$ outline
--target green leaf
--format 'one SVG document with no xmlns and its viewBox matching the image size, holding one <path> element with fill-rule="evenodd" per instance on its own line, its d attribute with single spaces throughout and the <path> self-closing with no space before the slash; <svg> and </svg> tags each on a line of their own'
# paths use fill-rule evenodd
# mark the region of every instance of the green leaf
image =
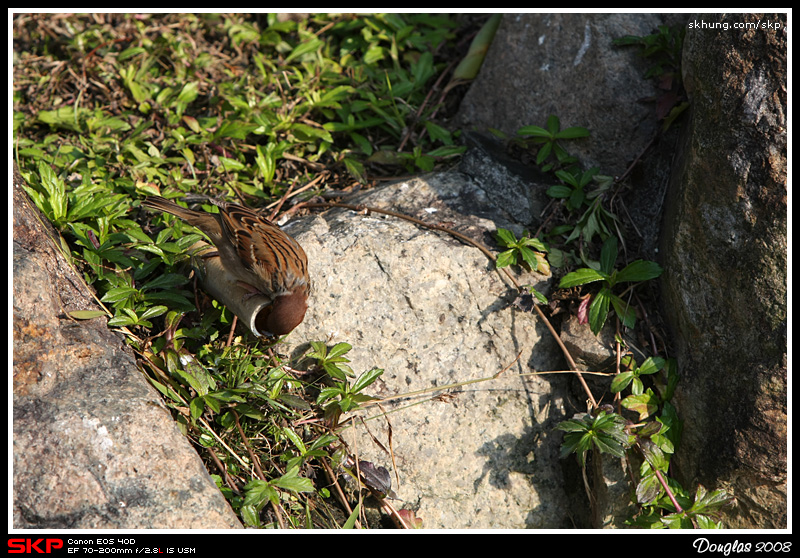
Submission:
<svg viewBox="0 0 800 558">
<path fill-rule="evenodd" d="M 562 459 L 573 453 L 577 454 L 579 462 L 582 466 L 585 462 L 585 455 L 591 447 L 593 435 L 589 432 L 583 434 L 573 433 L 569 433 L 564 436 L 564 440 L 561 447 L 560 456 Z"/>
<path fill-rule="evenodd" d="M 291 441 L 300 452 L 301 454 L 305 454 L 307 450 L 305 445 L 302 440 L 293 429 L 286 427 L 282 429 L 283 434 Z"/>
<path fill-rule="evenodd" d="M 190 82 L 185 84 L 180 93 L 178 94 L 176 106 L 178 115 L 182 115 L 189 104 L 195 100 L 199 94 L 199 82 Z"/>
<path fill-rule="evenodd" d="M 452 144 L 453 140 L 450 131 L 430 121 L 424 123 L 426 131 L 427 131 L 433 141 L 441 142 L 448 145 Z"/>
<path fill-rule="evenodd" d="M 618 248 L 616 236 L 609 236 L 603 244 L 601 250 L 600 263 L 600 267 L 603 272 L 610 275 L 613 271 L 617 256 Z"/>
<path fill-rule="evenodd" d="M 296 58 L 299 58 L 316 51 L 323 47 L 323 42 L 319 39 L 315 38 L 310 40 L 306 39 L 296 46 L 292 52 L 286 57 L 285 64 L 287 64 Z"/>
<path fill-rule="evenodd" d="M 609 304 L 612 296 L 608 287 L 603 287 L 594 297 L 589 309 L 589 323 L 592 332 L 597 335 L 603 327 L 607 318 L 609 310 Z"/>
<path fill-rule="evenodd" d="M 644 457 L 653 470 L 657 470 L 662 472 L 666 472 L 669 466 L 669 460 L 658 446 L 648 439 L 640 439 L 637 443 Z"/>
<path fill-rule="evenodd" d="M 313 492 L 314 488 L 311 479 L 298 476 L 298 467 L 293 467 L 280 477 L 272 481 L 271 484 L 279 488 L 297 492 Z"/>
<path fill-rule="evenodd" d="M 108 326 L 113 327 L 125 327 L 130 326 L 136 323 L 135 319 L 128 316 L 115 316 L 108 321 Z"/>
<path fill-rule="evenodd" d="M 517 259 L 516 256 L 516 252 L 514 249 L 510 249 L 503 252 L 498 255 L 496 261 L 496 267 L 501 268 L 516 264 Z"/>
<path fill-rule="evenodd" d="M 290 129 L 294 137 L 303 142 L 313 142 L 318 139 L 332 143 L 333 139 L 328 130 L 320 127 L 311 126 L 300 123 L 295 123 L 291 125 Z"/>
<path fill-rule="evenodd" d="M 619 458 L 625 457 L 625 450 L 619 441 L 619 440 L 612 436 L 604 434 L 599 434 L 594 437 L 593 441 L 596 448 L 603 453 L 607 453 Z"/>
<path fill-rule="evenodd" d="M 722 529 L 722 521 L 716 521 L 711 517 L 703 514 L 699 514 L 694 517 L 697 523 L 698 529 Z"/>
<path fill-rule="evenodd" d="M 723 490 L 715 490 L 710 492 L 702 485 L 698 485 L 694 502 L 689 511 L 700 513 L 708 513 L 718 511 L 723 507 L 731 504 L 733 498 Z"/>
<path fill-rule="evenodd" d="M 192 419 L 195 420 L 201 416 L 203 412 L 205 406 L 205 402 L 203 397 L 195 397 L 190 403 L 190 411 Z"/>
<path fill-rule="evenodd" d="M 550 138 L 551 134 L 546 130 L 539 126 L 531 125 L 529 126 L 525 126 L 517 130 L 517 135 L 522 136 L 531 136 L 543 138 Z"/>
<path fill-rule="evenodd" d="M 318 404 L 322 404 L 330 399 L 337 397 L 343 392 L 339 387 L 326 387 L 321 389 L 318 395 L 316 400 Z"/>
<path fill-rule="evenodd" d="M 675 451 L 675 447 L 671 440 L 664 435 L 660 434 L 656 434 L 651 437 L 652 441 L 660 448 L 662 452 L 672 455 Z"/>
<path fill-rule="evenodd" d="M 634 377 L 634 373 L 631 371 L 627 371 L 616 375 L 611 385 L 611 390 L 614 394 L 620 392 L 626 388 Z"/>
<path fill-rule="evenodd" d="M 569 172 L 562 170 L 558 170 L 554 172 L 558 178 L 564 182 L 573 186 L 574 187 L 578 187 L 579 185 L 577 180 L 573 174 Z"/>
<path fill-rule="evenodd" d="M 247 504 L 249 505 L 243 505 L 240 510 L 241 515 L 245 524 L 254 527 L 259 527 L 261 524 L 258 510 L 253 505 Z"/>
<path fill-rule="evenodd" d="M 660 432 L 665 431 L 666 429 L 663 424 L 662 424 L 656 420 L 648 422 L 637 431 L 637 436 L 642 437 L 651 437 L 656 435 Z"/>
<path fill-rule="evenodd" d="M 657 379 L 657 386 L 661 396 L 662 400 L 667 401 L 671 400 L 679 378 L 677 371 L 677 365 L 674 359 L 670 358 L 666 362 L 665 371 L 666 379 L 665 383 L 661 378 Z"/>
<path fill-rule="evenodd" d="M 559 423 L 556 427 L 558 429 L 567 432 L 586 432 L 589 428 L 586 421 L 591 419 L 591 415 L 585 414 L 580 418 L 568 419 Z"/>
<path fill-rule="evenodd" d="M 635 327 L 636 317 L 635 309 L 616 295 L 612 295 L 611 302 L 617 315 L 625 327 L 633 329 Z"/>
<path fill-rule="evenodd" d="M 638 282 L 650 280 L 658 277 L 662 274 L 663 270 L 655 261 L 636 260 L 628 265 L 619 272 L 616 279 L 617 282 Z"/>
<path fill-rule="evenodd" d="M 538 238 L 524 237 L 521 241 L 521 243 L 527 246 L 532 246 L 536 250 L 540 252 L 547 252 L 547 249 L 544 243 Z"/>
<path fill-rule="evenodd" d="M 579 180 L 579 186 L 582 188 L 586 186 L 599 171 L 598 167 L 594 167 L 582 173 Z"/>
<path fill-rule="evenodd" d="M 321 96 L 319 101 L 315 105 L 316 107 L 325 106 L 336 106 L 340 101 L 344 101 L 350 98 L 351 95 L 356 92 L 356 89 L 349 85 L 338 85 L 324 92 Z"/>
<path fill-rule="evenodd" d="M 360 513 L 361 508 L 360 507 L 361 503 L 358 502 L 350 515 L 343 525 L 342 529 L 353 529 Z"/>
<path fill-rule="evenodd" d="M 270 483 L 257 479 L 249 481 L 245 486 L 245 496 L 243 505 L 248 506 L 252 506 L 259 511 L 267 502 L 272 501 L 277 504 L 279 501 L 279 495 L 277 491 Z"/>
<path fill-rule="evenodd" d="M 324 342 L 316 341 L 311 341 L 310 344 L 313 350 L 307 354 L 307 358 L 321 359 L 325 358 L 327 354 L 327 347 Z"/>
<path fill-rule="evenodd" d="M 119 287 L 110 289 L 101 299 L 102 302 L 114 303 L 124 301 L 131 297 L 138 295 L 139 291 L 132 287 Z"/>
<path fill-rule="evenodd" d="M 514 234 L 510 231 L 499 227 L 496 233 L 496 238 L 500 244 L 510 247 L 512 246 L 516 246 L 517 240 Z"/>
<path fill-rule="evenodd" d="M 335 345 L 330 349 L 327 360 L 329 361 L 342 362 L 349 362 L 349 360 L 342 357 L 341 355 L 343 355 L 350 351 L 353 347 L 349 344 L 344 342 L 340 342 Z"/>
<path fill-rule="evenodd" d="M 40 111 L 37 115 L 37 120 L 41 122 L 57 128 L 62 128 L 81 133 L 86 113 L 86 109 L 80 109 L 75 106 L 65 106 L 58 109 L 50 111 Z"/>
<path fill-rule="evenodd" d="M 545 161 L 552 151 L 553 147 L 553 142 L 546 142 L 540 149 L 537 154 L 536 161 L 536 165 L 540 165 Z"/>
<path fill-rule="evenodd" d="M 655 373 L 664 368 L 666 362 L 664 358 L 660 357 L 648 357 L 642 364 L 638 369 L 638 375 L 646 375 Z"/>
<path fill-rule="evenodd" d="M 608 280 L 608 275 L 602 272 L 594 270 L 590 268 L 581 268 L 564 276 L 559 283 L 559 288 L 569 288 L 598 281 Z"/>
<path fill-rule="evenodd" d="M 339 438 L 337 436 L 330 434 L 323 434 L 314 440 L 309 448 L 309 451 L 314 451 L 325 447 L 335 443 L 339 441 Z"/>
<path fill-rule="evenodd" d="M 520 254 L 522 257 L 523 261 L 525 261 L 532 270 L 537 270 L 539 266 L 539 262 L 536 255 L 536 252 L 525 246 L 521 246 L 519 250 Z"/>
<path fill-rule="evenodd" d="M 532 287 L 528 287 L 531 293 L 536 299 L 540 304 L 546 304 L 549 302 L 548 301 L 545 295 Z"/>
<path fill-rule="evenodd" d="M 566 432 L 561 450 L 561 458 L 576 452 L 580 464 L 584 466 L 586 453 L 593 448 L 599 451 L 622 457 L 626 448 L 629 444 L 627 434 L 624 430 L 625 420 L 619 414 L 600 411 L 596 417 L 585 412 L 558 424 L 557 428 Z"/>
<path fill-rule="evenodd" d="M 674 513 L 666 515 L 662 518 L 662 522 L 668 529 L 692 529 L 693 525 L 690 518 L 683 512 L 679 513 Z"/>
<path fill-rule="evenodd" d="M 466 56 L 458 65 L 453 73 L 453 79 L 464 80 L 470 80 L 476 77 L 481 67 L 487 52 L 494 38 L 497 29 L 502 18 L 502 14 L 493 14 L 482 27 L 471 43 Z"/>
<path fill-rule="evenodd" d="M 639 482 L 636 486 L 636 491 L 637 502 L 644 505 L 654 503 L 656 499 L 660 497 L 664 490 L 662 486 L 654 472 L 651 473 L 641 478 Z"/>
<path fill-rule="evenodd" d="M 56 175 L 51 166 L 42 161 L 38 164 L 39 176 L 42 186 L 47 193 L 47 199 L 52 219 L 57 222 L 62 220 L 67 215 L 68 199 L 66 193 L 66 187 L 64 181 Z"/>
<path fill-rule="evenodd" d="M 555 137 L 559 139 L 573 139 L 590 136 L 589 130 L 583 127 L 569 127 L 563 130 L 562 130 L 555 134 Z"/>
<path fill-rule="evenodd" d="M 159 289 L 169 289 L 186 284 L 190 280 L 185 276 L 180 274 L 166 273 L 142 285 L 142 290 Z"/>
<path fill-rule="evenodd" d="M 167 312 L 168 308 L 162 305 L 156 305 L 145 310 L 139 318 L 143 320 L 159 316 Z"/>
<path fill-rule="evenodd" d="M 548 188 L 546 192 L 548 196 L 558 199 L 568 198 L 572 193 L 572 188 L 564 185 L 555 185 Z"/>
<path fill-rule="evenodd" d="M 124 50 L 118 54 L 117 59 L 118 62 L 121 62 L 140 54 L 144 54 L 148 51 L 142 47 L 132 47 Z"/>
<path fill-rule="evenodd" d="M 631 395 L 622 400 L 622 406 L 632 411 L 639 413 L 639 420 L 641 421 L 652 415 L 657 411 L 660 402 L 658 398 L 649 387 L 645 392 L 639 395 Z"/>
<path fill-rule="evenodd" d="M 583 190 L 579 188 L 575 188 L 571 193 L 569 197 L 567 205 L 568 209 L 573 210 L 579 208 L 583 204 L 585 197 Z"/>
<path fill-rule="evenodd" d="M 552 137 L 555 137 L 560 128 L 560 122 L 559 118 L 555 115 L 549 115 L 547 120 L 546 127 Z"/>
<path fill-rule="evenodd" d="M 379 377 L 383 374 L 384 370 L 379 368 L 373 368 L 359 376 L 354 383 L 351 390 L 354 394 L 361 391 L 370 385 Z"/>
</svg>

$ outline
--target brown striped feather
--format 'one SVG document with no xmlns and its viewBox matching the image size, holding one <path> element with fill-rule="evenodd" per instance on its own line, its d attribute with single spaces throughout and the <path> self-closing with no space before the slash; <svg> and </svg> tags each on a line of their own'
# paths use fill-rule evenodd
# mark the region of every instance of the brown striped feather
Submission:
<svg viewBox="0 0 800 558">
<path fill-rule="evenodd" d="M 269 320 L 275 334 L 287 333 L 301 321 L 304 315 L 310 287 L 308 278 L 307 257 L 299 243 L 270 221 L 247 207 L 211 200 L 220 210 L 218 214 L 189 210 L 161 197 L 150 197 L 142 201 L 143 206 L 173 214 L 206 233 L 215 245 L 226 267 L 244 282 L 265 294 L 274 298 L 274 311 Z"/>
</svg>

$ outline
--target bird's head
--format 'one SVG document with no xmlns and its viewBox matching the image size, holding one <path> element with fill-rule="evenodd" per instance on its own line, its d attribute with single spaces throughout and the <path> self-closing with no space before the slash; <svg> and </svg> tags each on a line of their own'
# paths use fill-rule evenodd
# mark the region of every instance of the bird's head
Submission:
<svg viewBox="0 0 800 558">
<path fill-rule="evenodd" d="M 303 321 L 307 308 L 307 290 L 302 288 L 298 288 L 288 293 L 281 295 L 275 298 L 271 311 L 266 318 L 264 328 L 268 332 L 276 336 L 285 335 L 289 333 Z"/>
</svg>

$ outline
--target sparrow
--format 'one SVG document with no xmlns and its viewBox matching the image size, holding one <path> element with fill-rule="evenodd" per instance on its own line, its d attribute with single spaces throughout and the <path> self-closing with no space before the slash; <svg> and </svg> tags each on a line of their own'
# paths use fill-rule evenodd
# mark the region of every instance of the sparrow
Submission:
<svg viewBox="0 0 800 558">
<path fill-rule="evenodd" d="M 274 336 L 287 334 L 303 321 L 307 308 L 307 301 L 310 289 L 306 255 L 299 243 L 273 223 L 247 207 L 214 200 L 208 200 L 220 209 L 217 214 L 187 209 L 161 197 L 151 196 L 142 201 L 143 206 L 175 215 L 187 223 L 199 229 L 207 235 L 216 248 L 223 265 L 240 283 L 254 294 L 263 294 L 272 300 L 272 308 L 265 322 L 265 329 Z"/>
</svg>

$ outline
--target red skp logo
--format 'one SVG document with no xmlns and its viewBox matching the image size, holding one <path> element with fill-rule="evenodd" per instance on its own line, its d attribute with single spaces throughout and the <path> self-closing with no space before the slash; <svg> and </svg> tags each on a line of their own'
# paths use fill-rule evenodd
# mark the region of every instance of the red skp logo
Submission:
<svg viewBox="0 0 800 558">
<path fill-rule="evenodd" d="M 63 548 L 63 543 L 62 539 L 53 539 L 49 538 L 43 539 L 33 539 L 17 538 L 8 540 L 8 553 L 50 553 L 55 549 Z"/>
</svg>

